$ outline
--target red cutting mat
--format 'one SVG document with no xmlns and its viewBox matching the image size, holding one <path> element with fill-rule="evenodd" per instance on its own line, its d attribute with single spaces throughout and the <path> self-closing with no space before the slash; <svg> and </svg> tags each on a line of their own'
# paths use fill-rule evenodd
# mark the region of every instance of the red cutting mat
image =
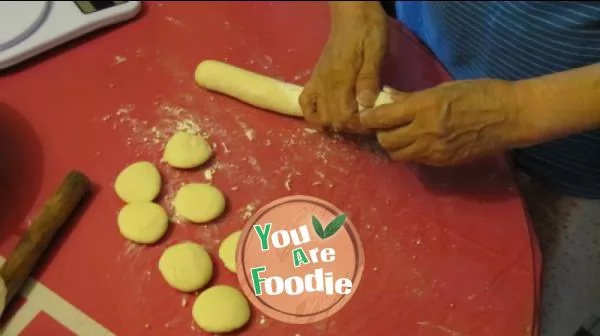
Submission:
<svg viewBox="0 0 600 336">
<path fill-rule="evenodd" d="M 196 64 L 205 59 L 216 59 L 295 83 L 305 83 L 328 34 L 328 11 L 325 3 L 153 3 L 146 3 L 143 14 L 136 21 L 96 34 L 38 58 L 0 77 L 0 99 L 15 109 L 0 115 L 0 148 L 3 219 L 0 235 L 0 251 L 5 257 L 12 250 L 30 218 L 71 169 L 83 170 L 95 183 L 94 198 L 63 235 L 36 277 L 38 281 L 11 322 L 13 330 L 23 330 L 22 335 L 86 335 L 103 334 L 130 335 L 200 335 L 191 318 L 192 295 L 181 295 L 167 286 L 156 269 L 157 260 L 166 246 L 186 238 L 200 242 L 215 253 L 221 238 L 244 225 L 244 218 L 260 206 L 285 195 L 304 194 L 323 198 L 349 213 L 364 243 L 366 268 L 358 291 L 345 308 L 327 321 L 305 326 L 281 324 L 254 310 L 251 325 L 242 333 L 250 335 L 348 335 L 495 336 L 530 335 L 535 313 L 538 249 L 532 236 L 509 167 L 502 158 L 492 158 L 473 165 L 451 169 L 435 169 L 389 162 L 371 146 L 314 134 L 304 122 L 260 111 L 228 98 L 199 89 L 192 78 Z M 115 214 L 122 205 L 111 188 L 115 177 L 124 166 L 138 160 L 159 161 L 163 142 L 177 129 L 197 129 L 207 134 L 216 145 L 216 157 L 204 170 L 182 172 L 160 165 L 165 181 L 161 203 L 168 207 L 176 187 L 186 182 L 212 180 L 229 198 L 229 211 L 217 224 L 205 226 L 173 223 L 166 239 L 154 247 L 137 247 L 126 242 L 118 233 Z M 386 81 L 401 90 L 424 89 L 449 78 L 427 51 L 398 26 L 393 26 Z M 218 264 L 216 282 L 237 285 L 236 277 Z"/>
</svg>

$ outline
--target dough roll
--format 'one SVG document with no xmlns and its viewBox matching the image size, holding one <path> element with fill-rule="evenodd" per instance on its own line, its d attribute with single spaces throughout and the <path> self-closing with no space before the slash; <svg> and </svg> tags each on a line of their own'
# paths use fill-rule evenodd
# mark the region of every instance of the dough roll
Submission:
<svg viewBox="0 0 600 336">
<path fill-rule="evenodd" d="M 213 60 L 205 60 L 198 65 L 195 72 L 195 79 L 198 84 L 205 88 L 234 98 L 259 108 L 289 116 L 298 117 L 303 117 L 302 113 L 298 100 L 303 88 L 302 86 L 288 83 L 221 62 Z M 375 103 L 375 106 L 393 102 L 386 91 L 381 91 Z M 363 108 L 359 105 L 359 110 Z"/>
</svg>

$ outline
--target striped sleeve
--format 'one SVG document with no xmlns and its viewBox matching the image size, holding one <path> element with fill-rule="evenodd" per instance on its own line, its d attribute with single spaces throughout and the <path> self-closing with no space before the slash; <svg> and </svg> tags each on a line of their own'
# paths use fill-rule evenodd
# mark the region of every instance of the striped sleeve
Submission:
<svg viewBox="0 0 600 336">
<path fill-rule="evenodd" d="M 516 80 L 536 77 L 600 62 L 600 2 L 587 1 L 396 1 L 397 17 L 427 45 L 455 79 L 491 78 L 509 80 Z M 588 198 L 600 198 L 600 130 L 574 135 L 529 148 L 516 149 L 512 153 L 522 169 L 557 186 L 567 193 Z"/>
</svg>

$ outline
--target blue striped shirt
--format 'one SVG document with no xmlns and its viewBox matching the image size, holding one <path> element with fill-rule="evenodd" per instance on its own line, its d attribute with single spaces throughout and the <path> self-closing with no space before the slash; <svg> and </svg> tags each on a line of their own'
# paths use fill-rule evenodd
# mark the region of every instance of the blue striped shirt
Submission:
<svg viewBox="0 0 600 336">
<path fill-rule="evenodd" d="M 455 79 L 493 78 L 511 80 L 531 78 L 600 62 L 600 2 L 587 1 L 396 1 L 397 17 L 428 46 Z M 550 183 L 567 193 L 576 196 L 590 198 L 600 198 L 600 130 L 575 135 L 526 148 L 515 149 L 511 152 L 520 168 L 532 176 Z"/>
</svg>

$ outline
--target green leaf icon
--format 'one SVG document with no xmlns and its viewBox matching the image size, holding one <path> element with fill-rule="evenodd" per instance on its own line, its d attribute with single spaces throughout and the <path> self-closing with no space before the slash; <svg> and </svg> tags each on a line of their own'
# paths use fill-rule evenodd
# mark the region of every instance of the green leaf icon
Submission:
<svg viewBox="0 0 600 336">
<path fill-rule="evenodd" d="M 314 216 L 312 216 L 312 221 L 313 227 L 316 233 L 321 239 L 325 239 L 330 237 L 334 235 L 341 228 L 345 222 L 347 215 L 345 214 L 341 214 L 335 218 L 327 225 L 324 230 L 319 220 Z"/>
<path fill-rule="evenodd" d="M 327 238 L 332 236 L 342 227 L 345 222 L 346 218 L 346 214 L 341 214 L 335 218 L 329 223 L 325 229 L 324 236 L 323 238 Z"/>
<path fill-rule="evenodd" d="M 312 224 L 316 234 L 322 239 L 324 239 L 324 231 L 322 226 L 319 220 L 314 216 L 312 216 Z"/>
</svg>

